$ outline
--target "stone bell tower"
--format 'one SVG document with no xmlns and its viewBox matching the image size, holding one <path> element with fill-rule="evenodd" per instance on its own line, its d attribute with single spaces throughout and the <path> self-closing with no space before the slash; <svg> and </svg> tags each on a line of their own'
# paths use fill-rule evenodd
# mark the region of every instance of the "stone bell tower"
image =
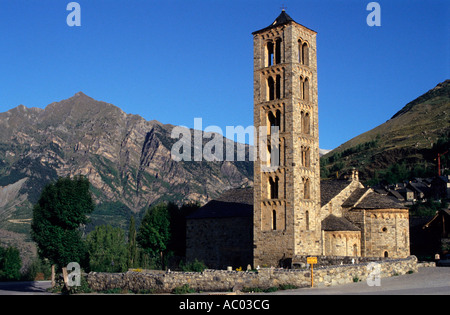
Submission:
<svg viewBox="0 0 450 315">
<path fill-rule="evenodd" d="M 321 253 L 320 186 L 317 74 L 316 41 L 316 32 L 296 22 L 283 10 L 271 25 L 253 33 L 254 47 L 254 125 L 257 131 L 265 125 L 267 134 L 257 133 L 255 145 L 263 143 L 258 149 L 258 156 L 254 164 L 254 266 L 276 266 L 298 255 L 317 255 Z M 261 152 L 266 153 L 270 158 L 265 158 Z M 278 136 L 275 129 L 279 130 Z"/>
</svg>

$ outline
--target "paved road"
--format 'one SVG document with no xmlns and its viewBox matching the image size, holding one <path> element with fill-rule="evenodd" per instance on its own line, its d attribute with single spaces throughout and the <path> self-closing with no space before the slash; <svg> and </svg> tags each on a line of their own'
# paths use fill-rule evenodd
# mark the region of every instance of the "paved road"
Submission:
<svg viewBox="0 0 450 315">
<path fill-rule="evenodd" d="M 0 295 L 38 295 L 49 294 L 46 289 L 51 287 L 51 281 L 26 281 L 22 282 L 0 282 Z"/>
<path fill-rule="evenodd" d="M 418 273 L 387 278 L 381 278 L 381 286 L 368 286 L 365 281 L 342 285 L 320 288 L 305 288 L 293 290 L 277 291 L 269 294 L 278 295 L 401 295 L 405 294 L 410 295 L 432 295 L 436 294 L 445 295 L 450 295 L 450 267 L 429 267 L 427 268 L 420 268 Z M 33 281 L 29 282 L 0 282 L 0 295 L 36 295 L 51 294 L 45 291 L 51 286 L 51 281 Z"/>
<path fill-rule="evenodd" d="M 419 272 L 405 275 L 386 278 L 382 278 L 379 286 L 368 286 L 366 281 L 322 288 L 306 288 L 294 290 L 276 291 L 271 294 L 306 295 L 438 295 L 450 295 L 450 267 L 424 267 L 419 269 Z"/>
</svg>

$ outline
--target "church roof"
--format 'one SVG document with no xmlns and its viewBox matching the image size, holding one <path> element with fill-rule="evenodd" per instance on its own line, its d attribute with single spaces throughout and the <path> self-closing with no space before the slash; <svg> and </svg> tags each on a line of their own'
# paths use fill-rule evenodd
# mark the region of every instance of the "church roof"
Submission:
<svg viewBox="0 0 450 315">
<path fill-rule="evenodd" d="M 377 193 L 372 191 L 365 196 L 362 200 L 353 206 L 353 209 L 408 209 L 403 204 L 393 197 L 384 195 L 381 195 Z"/>
<path fill-rule="evenodd" d="M 221 218 L 232 217 L 252 217 L 253 213 L 253 187 L 249 187 L 245 188 L 238 188 L 229 190 L 225 192 L 216 199 L 210 201 L 206 204 L 187 217 L 187 219 Z"/>
<path fill-rule="evenodd" d="M 328 203 L 350 184 L 351 182 L 347 180 L 321 180 L 320 184 L 320 188 L 321 206 L 322 207 Z"/>
<path fill-rule="evenodd" d="M 355 189 L 347 199 L 342 205 L 342 207 L 347 208 L 354 207 L 360 200 L 368 190 L 370 190 L 371 189 L 367 187 L 365 188 L 359 188 Z"/>
<path fill-rule="evenodd" d="M 346 219 L 342 217 L 338 217 L 334 215 L 330 214 L 322 221 L 321 225 L 321 229 L 325 231 L 360 231 L 360 229 L 355 225 Z"/>
<path fill-rule="evenodd" d="M 272 24 L 267 27 L 264 28 L 254 32 L 251 34 L 256 34 L 260 32 L 266 31 L 272 28 L 273 28 L 293 22 L 297 24 L 301 25 L 293 20 L 285 11 L 284 8 L 281 13 L 275 20 Z M 312 30 L 311 30 L 311 31 L 315 32 Z"/>
</svg>

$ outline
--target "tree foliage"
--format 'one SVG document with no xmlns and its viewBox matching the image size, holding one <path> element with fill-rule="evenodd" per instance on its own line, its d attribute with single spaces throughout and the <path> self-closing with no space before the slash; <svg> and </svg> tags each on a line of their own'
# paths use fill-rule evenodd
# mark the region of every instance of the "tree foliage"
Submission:
<svg viewBox="0 0 450 315">
<path fill-rule="evenodd" d="M 140 246 L 152 257 L 156 257 L 164 252 L 167 248 L 170 237 L 170 225 L 169 214 L 167 205 L 162 203 L 148 209 L 141 223 L 137 236 L 137 240 Z"/>
<path fill-rule="evenodd" d="M 20 280 L 21 276 L 20 270 L 22 265 L 22 261 L 21 260 L 19 251 L 17 248 L 13 247 L 4 248 L 0 247 L 0 280 L 4 280 L 8 281 L 15 280 Z"/>
<path fill-rule="evenodd" d="M 139 255 L 136 237 L 137 237 L 137 234 L 135 224 L 135 220 L 133 216 L 131 216 L 130 221 L 128 235 L 128 242 L 127 246 L 128 256 L 128 267 L 130 268 L 134 268 L 139 267 Z"/>
<path fill-rule="evenodd" d="M 96 226 L 95 230 L 88 234 L 86 239 L 89 256 L 89 266 L 91 271 L 102 272 L 121 272 L 126 271 L 128 266 L 127 261 L 128 255 L 124 232 L 121 228 L 117 227 L 115 228 L 109 225 Z"/>
<path fill-rule="evenodd" d="M 44 188 L 38 201 L 33 210 L 33 221 L 31 227 L 31 234 L 33 239 L 37 245 L 40 257 L 48 258 L 52 264 L 56 264 L 60 267 L 66 266 L 70 262 L 77 262 L 81 265 L 86 264 L 86 247 L 81 235 L 79 226 L 88 222 L 87 214 L 91 213 L 94 209 L 94 204 L 89 190 L 90 184 L 87 178 L 81 176 L 77 176 L 72 179 L 68 177 L 64 178 L 60 178 L 55 182 L 48 185 Z"/>
</svg>

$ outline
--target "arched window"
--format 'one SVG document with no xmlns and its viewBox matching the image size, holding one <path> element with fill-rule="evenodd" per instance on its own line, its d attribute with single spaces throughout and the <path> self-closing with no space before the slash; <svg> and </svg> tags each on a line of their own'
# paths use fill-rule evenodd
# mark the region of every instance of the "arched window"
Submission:
<svg viewBox="0 0 450 315">
<path fill-rule="evenodd" d="M 384 251 L 384 257 L 387 258 L 389 257 L 388 251 Z"/>
<path fill-rule="evenodd" d="M 302 77 L 301 75 L 299 80 L 300 80 L 299 84 L 300 82 L 299 90 L 300 94 L 299 92 L 300 99 L 304 99 L 304 80 L 303 75 Z"/>
<path fill-rule="evenodd" d="M 306 167 L 310 167 L 310 149 L 307 147 L 302 146 L 301 149 L 301 158 L 302 166 Z"/>
<path fill-rule="evenodd" d="M 310 134 L 310 117 L 309 113 L 302 111 L 301 114 L 301 130 L 303 134 Z"/>
<path fill-rule="evenodd" d="M 276 110 L 275 118 L 276 118 L 275 122 L 275 126 L 278 126 L 280 131 L 281 131 L 281 112 L 280 110 Z"/>
<path fill-rule="evenodd" d="M 281 77 L 282 76 L 278 75 L 276 77 L 276 93 L 275 98 L 277 99 L 281 99 Z"/>
<path fill-rule="evenodd" d="M 268 67 L 273 65 L 274 57 L 274 44 L 272 42 L 268 42 L 266 47 L 267 47 L 266 55 L 267 61 L 266 66 L 267 64 L 267 68 Z"/>
<path fill-rule="evenodd" d="M 269 125 L 267 129 L 268 129 L 268 134 L 272 133 L 271 132 L 271 127 L 273 126 L 277 126 L 277 121 L 275 116 L 272 111 L 269 111 L 268 116 L 268 121 Z"/>
<path fill-rule="evenodd" d="M 309 224 L 309 211 L 307 210 L 305 214 L 306 228 L 306 230 L 309 230 L 310 229 Z"/>
<path fill-rule="evenodd" d="M 267 96 L 268 96 L 267 100 L 270 101 L 270 100 L 274 100 L 275 94 L 275 82 L 273 78 L 272 77 L 268 77 L 267 82 L 267 87 L 268 91 Z"/>
<path fill-rule="evenodd" d="M 309 48 L 306 42 L 302 44 L 301 54 L 302 58 L 301 57 L 302 62 L 300 62 L 304 65 L 309 66 Z"/>
<path fill-rule="evenodd" d="M 304 199 L 310 199 L 310 182 L 308 178 L 304 178 L 303 185 L 304 183 L 303 187 L 304 185 Z"/>
<path fill-rule="evenodd" d="M 274 180 L 272 177 L 269 177 L 269 185 L 270 195 L 270 199 L 278 199 L 278 184 L 279 180 L 276 176 Z"/>
<path fill-rule="evenodd" d="M 309 101 L 309 82 L 308 78 L 305 78 L 303 82 L 303 87 L 302 96 L 303 100 L 308 101 Z"/>
<path fill-rule="evenodd" d="M 272 213 L 272 230 L 276 230 L 277 229 L 276 222 L 277 221 L 276 214 L 276 210 L 273 210 Z"/>
<path fill-rule="evenodd" d="M 358 248 L 357 244 L 354 244 L 353 247 L 353 256 L 358 256 Z"/>
<path fill-rule="evenodd" d="M 298 62 L 302 64 L 302 43 L 300 39 L 298 41 Z"/>
<path fill-rule="evenodd" d="M 282 119 L 280 110 L 276 110 L 275 113 L 275 114 L 271 111 L 268 112 L 268 116 L 267 117 L 268 121 L 267 132 L 269 135 L 272 133 L 272 127 L 278 127 L 278 132 L 281 132 L 281 119 Z"/>
<path fill-rule="evenodd" d="M 281 54 L 282 42 L 281 38 L 277 38 L 275 44 L 275 64 L 280 64 L 281 62 Z"/>
</svg>

